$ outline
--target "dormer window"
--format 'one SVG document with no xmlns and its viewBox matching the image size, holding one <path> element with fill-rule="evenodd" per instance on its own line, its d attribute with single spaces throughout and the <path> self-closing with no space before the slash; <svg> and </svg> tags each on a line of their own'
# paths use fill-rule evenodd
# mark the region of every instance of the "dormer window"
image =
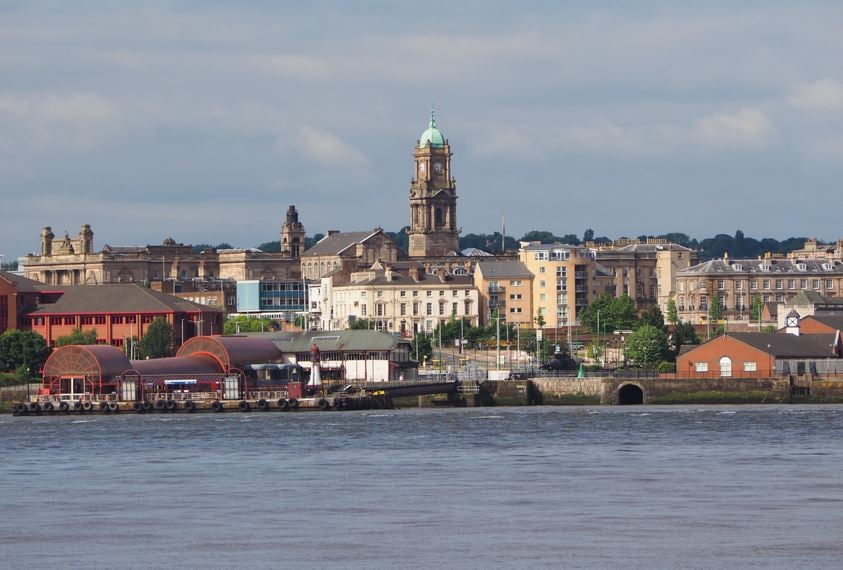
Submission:
<svg viewBox="0 0 843 570">
<path fill-rule="evenodd" d="M 829 271 L 833 270 L 834 267 L 832 263 L 827 263 L 823 263 L 823 265 L 822 266 L 824 270 Z"/>
<path fill-rule="evenodd" d="M 770 271 L 771 267 L 770 265 L 766 263 L 762 263 L 760 266 L 760 270 L 763 271 Z"/>
<path fill-rule="evenodd" d="M 733 267 L 734 271 L 742 271 L 743 269 L 741 264 L 735 263 L 737 264 L 733 264 Z"/>
<path fill-rule="evenodd" d="M 806 271 L 807 269 L 807 265 L 804 263 L 798 263 L 797 265 L 797 269 L 800 271 Z"/>
</svg>

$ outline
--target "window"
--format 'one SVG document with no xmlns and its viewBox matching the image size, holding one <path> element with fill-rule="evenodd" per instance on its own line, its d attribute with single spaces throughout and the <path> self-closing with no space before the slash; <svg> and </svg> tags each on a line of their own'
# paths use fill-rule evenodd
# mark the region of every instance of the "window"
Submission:
<svg viewBox="0 0 843 570">
<path fill-rule="evenodd" d="M 406 292 L 405 290 L 401 290 L 399 294 L 400 297 L 404 297 L 406 296 Z"/>
<path fill-rule="evenodd" d="M 509 296 L 510 300 L 518 300 L 522 299 L 522 294 L 518 293 L 520 294 L 510 294 Z"/>
<path fill-rule="evenodd" d="M 414 297 L 418 297 L 418 291 L 414 290 L 412 293 L 413 298 Z"/>
<path fill-rule="evenodd" d="M 441 316 L 445 315 L 445 303 L 441 302 L 439 304 L 439 315 Z"/>
<path fill-rule="evenodd" d="M 818 279 L 813 279 L 812 282 L 812 288 L 816 290 L 820 289 L 820 280 Z"/>
<path fill-rule="evenodd" d="M 684 292 L 685 288 L 685 283 L 684 281 L 680 281 L 679 284 L 679 290 L 680 292 Z"/>
<path fill-rule="evenodd" d="M 775 287 L 778 291 L 779 290 L 783 289 L 783 280 L 781 279 L 776 279 L 775 282 Z"/>
<path fill-rule="evenodd" d="M 382 298 L 383 294 L 383 291 L 378 290 L 377 292 L 377 296 L 378 298 Z"/>
<path fill-rule="evenodd" d="M 413 315 L 418 315 L 419 313 L 419 304 L 418 302 L 414 302 L 413 305 Z"/>
<path fill-rule="evenodd" d="M 539 287 L 543 287 L 542 288 L 546 287 L 546 281 L 542 280 L 540 280 L 539 283 Z"/>
<path fill-rule="evenodd" d="M 509 312 L 512 313 L 520 313 L 522 312 L 522 308 L 520 307 L 510 307 Z"/>
<path fill-rule="evenodd" d="M 432 297 L 432 292 L 433 291 L 430 290 L 426 291 L 426 297 Z"/>
<path fill-rule="evenodd" d="M 367 292 L 365 291 L 361 291 L 360 295 L 363 299 L 364 298 L 367 296 Z"/>
<path fill-rule="evenodd" d="M 752 280 L 750 283 L 750 289 L 753 290 L 757 290 L 758 288 L 758 284 L 757 280 Z"/>
<path fill-rule="evenodd" d="M 367 306 L 366 304 L 362 304 L 361 307 L 361 314 L 362 316 L 366 316 L 367 314 Z"/>
<path fill-rule="evenodd" d="M 725 288 L 725 280 L 720 279 L 720 280 L 717 281 L 717 286 L 718 290 L 724 290 Z"/>
<path fill-rule="evenodd" d="M 546 299 L 546 294 L 542 293 L 540 295 L 540 299 L 541 301 L 545 301 Z"/>
<path fill-rule="evenodd" d="M 539 267 L 539 273 L 545 273 L 546 268 L 544 266 L 540 266 L 542 267 Z"/>
<path fill-rule="evenodd" d="M 742 290 L 743 288 L 743 282 L 741 281 L 736 281 L 735 284 L 735 289 L 738 290 Z"/>
<path fill-rule="evenodd" d="M 770 290 L 770 280 L 768 279 L 764 279 L 763 282 L 763 289 L 766 290 Z"/>
<path fill-rule="evenodd" d="M 832 289 L 834 288 L 834 284 L 833 279 L 827 279 L 826 282 L 826 289 Z"/>
<path fill-rule="evenodd" d="M 520 286 L 522 285 L 522 281 L 520 280 L 511 280 L 510 282 L 510 286 Z"/>
<path fill-rule="evenodd" d="M 743 365 L 744 372 L 756 372 L 757 370 L 757 363 L 755 362 L 744 362 Z"/>
<path fill-rule="evenodd" d="M 459 293 L 459 291 L 455 289 L 456 290 L 452 290 L 452 295 L 453 297 L 457 297 Z"/>
<path fill-rule="evenodd" d="M 452 314 L 457 314 L 458 310 L 458 304 L 457 302 L 453 302 L 452 305 Z"/>
<path fill-rule="evenodd" d="M 698 373 L 704 373 L 708 372 L 708 363 L 706 362 L 699 362 L 695 363 L 695 371 Z"/>
<path fill-rule="evenodd" d="M 431 315 L 433 314 L 432 303 L 427 303 L 426 306 L 426 313 L 427 315 Z"/>
<path fill-rule="evenodd" d="M 405 316 L 406 314 L 406 303 L 400 303 L 400 316 Z"/>
<path fill-rule="evenodd" d="M 794 290 L 795 288 L 795 279 L 788 279 L 787 284 L 788 289 L 790 290 Z"/>
<path fill-rule="evenodd" d="M 803 289 L 807 289 L 807 283 L 808 283 L 807 279 L 800 279 L 800 288 Z"/>
</svg>

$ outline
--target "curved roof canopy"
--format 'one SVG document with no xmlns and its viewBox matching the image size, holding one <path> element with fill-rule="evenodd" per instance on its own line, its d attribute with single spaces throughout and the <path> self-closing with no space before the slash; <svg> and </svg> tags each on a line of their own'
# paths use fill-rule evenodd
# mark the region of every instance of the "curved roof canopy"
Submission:
<svg viewBox="0 0 843 570">
<path fill-rule="evenodd" d="M 178 350 L 177 357 L 181 357 L 193 355 L 206 355 L 212 357 L 221 365 L 224 373 L 233 368 L 241 369 L 249 364 L 266 363 L 280 361 L 283 356 L 278 347 L 269 339 L 243 336 L 201 336 L 189 339 Z"/>
<path fill-rule="evenodd" d="M 58 348 L 49 356 L 44 366 L 44 377 L 78 376 L 96 380 L 107 381 L 132 367 L 130 361 L 122 351 L 115 347 L 108 345 L 71 345 Z"/>
<path fill-rule="evenodd" d="M 218 374 L 224 372 L 216 358 L 200 354 L 198 355 L 186 356 L 133 361 L 131 363 L 134 370 L 142 375 L 194 374 Z"/>
</svg>

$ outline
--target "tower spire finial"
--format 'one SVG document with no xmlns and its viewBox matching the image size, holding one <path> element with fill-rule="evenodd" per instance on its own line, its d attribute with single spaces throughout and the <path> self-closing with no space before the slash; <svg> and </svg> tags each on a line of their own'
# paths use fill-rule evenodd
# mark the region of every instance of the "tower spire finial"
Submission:
<svg viewBox="0 0 843 570">
<path fill-rule="evenodd" d="M 436 128 L 435 116 L 433 103 L 431 103 L 431 107 L 429 125 L 430 128 Z"/>
</svg>

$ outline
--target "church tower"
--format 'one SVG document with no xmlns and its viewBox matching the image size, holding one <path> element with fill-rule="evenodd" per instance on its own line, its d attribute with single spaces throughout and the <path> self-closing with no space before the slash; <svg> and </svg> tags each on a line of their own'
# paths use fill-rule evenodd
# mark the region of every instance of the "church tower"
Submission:
<svg viewBox="0 0 843 570">
<path fill-rule="evenodd" d="M 303 251 L 305 236 L 305 230 L 303 225 L 299 220 L 297 211 L 294 205 L 290 205 L 287 210 L 285 223 L 282 226 L 280 234 L 281 252 L 284 258 L 291 259 L 298 259 Z"/>
<path fill-rule="evenodd" d="M 414 151 L 415 173 L 410 189 L 410 206 L 409 257 L 432 257 L 443 256 L 459 250 L 459 243 L 456 219 L 456 194 L 455 181 L 451 174 L 451 154 L 449 145 L 442 132 L 437 129 L 433 110 L 431 110 L 429 126 L 420 137 Z"/>
</svg>

